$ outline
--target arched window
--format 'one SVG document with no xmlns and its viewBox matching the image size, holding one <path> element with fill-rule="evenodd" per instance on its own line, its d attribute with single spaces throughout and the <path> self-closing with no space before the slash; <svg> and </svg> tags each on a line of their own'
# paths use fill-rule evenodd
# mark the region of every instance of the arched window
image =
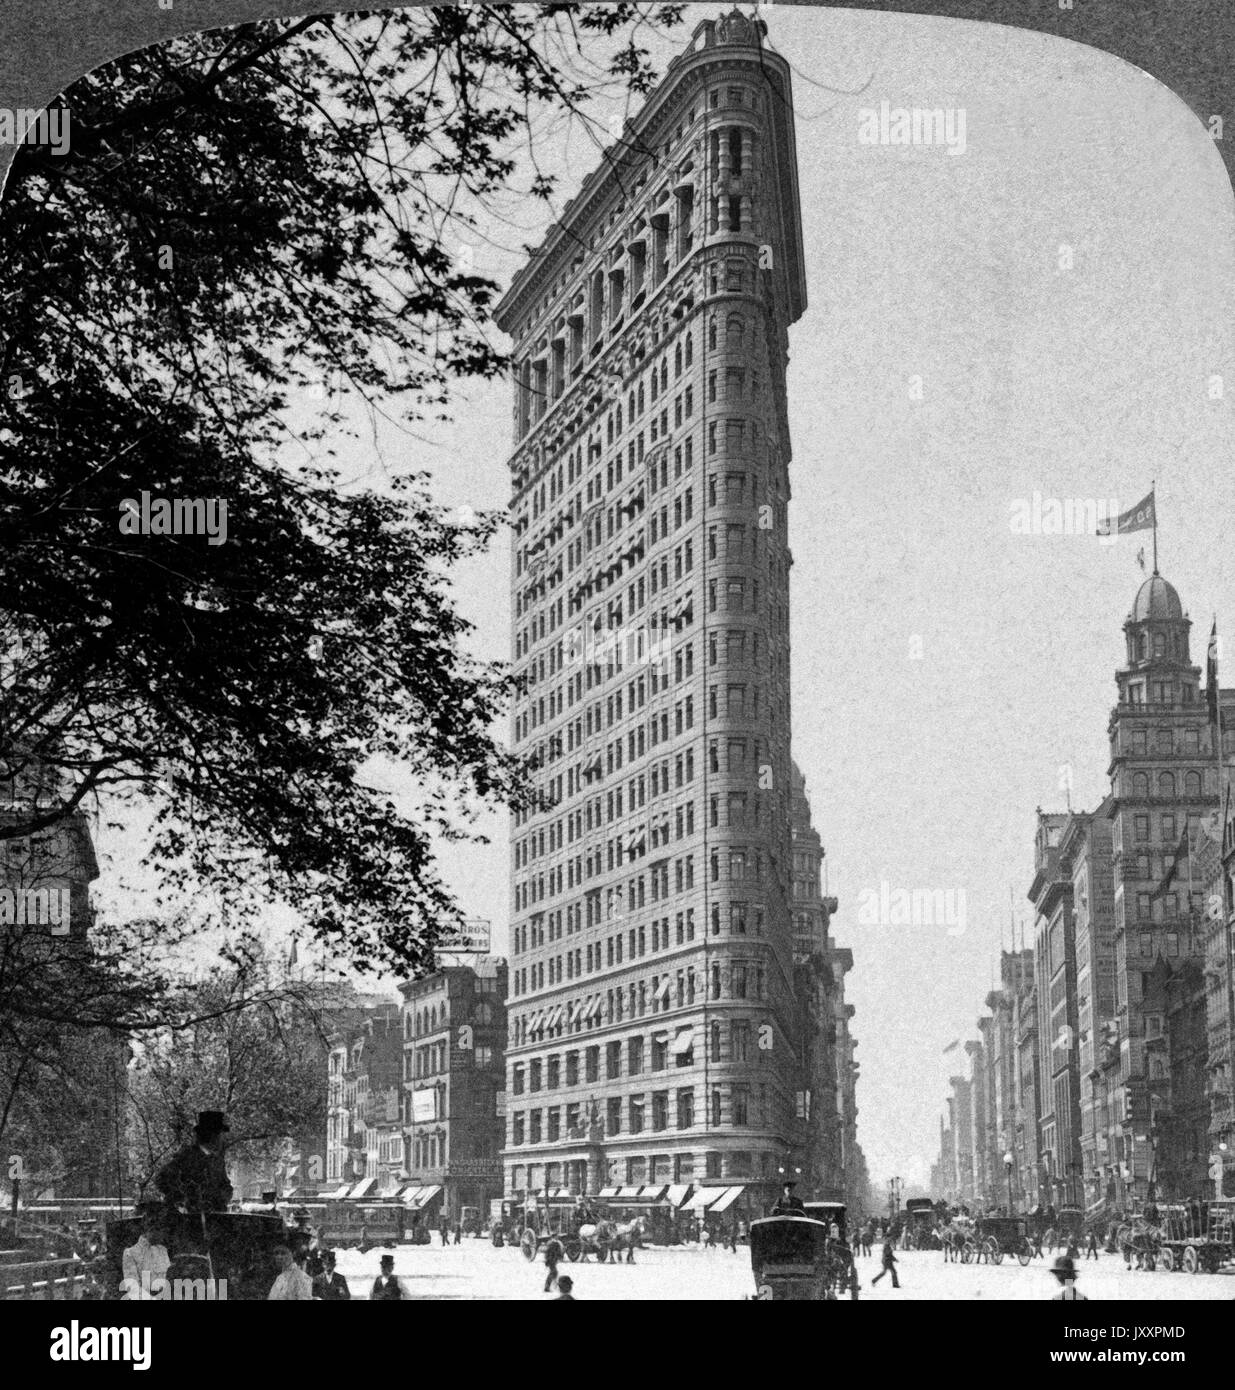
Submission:
<svg viewBox="0 0 1235 1390">
<path fill-rule="evenodd" d="M 1161 772 L 1158 777 L 1158 797 L 1171 798 L 1175 797 L 1175 779 L 1173 774 L 1169 772 Z"/>
<path fill-rule="evenodd" d="M 743 341 L 745 326 L 743 319 L 738 315 L 731 315 L 727 318 L 726 327 L 726 345 L 728 349 L 740 348 Z"/>
<path fill-rule="evenodd" d="M 1136 658 L 1141 660 L 1145 659 L 1147 652 L 1145 633 L 1140 633 L 1136 639 Z"/>
<path fill-rule="evenodd" d="M 1202 779 L 1200 773 L 1193 771 L 1189 771 L 1185 777 L 1185 794 L 1189 797 L 1199 797 L 1202 793 Z"/>
<path fill-rule="evenodd" d="M 1155 658 L 1160 658 L 1165 656 L 1166 652 L 1166 639 L 1164 633 L 1155 633 L 1153 636 L 1153 651 Z"/>
<path fill-rule="evenodd" d="M 1142 772 L 1134 774 L 1132 778 L 1132 796 L 1135 798 L 1146 798 L 1149 794 L 1149 778 L 1147 774 Z"/>
</svg>

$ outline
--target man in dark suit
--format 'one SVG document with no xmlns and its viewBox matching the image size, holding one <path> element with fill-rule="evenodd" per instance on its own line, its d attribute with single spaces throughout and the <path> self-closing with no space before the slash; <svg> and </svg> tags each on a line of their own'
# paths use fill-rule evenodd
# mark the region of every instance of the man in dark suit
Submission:
<svg viewBox="0 0 1235 1390">
<path fill-rule="evenodd" d="M 169 1205 L 189 1213 L 197 1213 L 226 1210 L 233 1191 L 226 1172 L 223 1135 L 230 1129 L 222 1112 L 207 1111 L 199 1113 L 194 1142 L 181 1149 L 158 1174 L 156 1183 Z"/>
<path fill-rule="evenodd" d="M 796 1183 L 788 1180 L 783 1186 L 782 1193 L 772 1210 L 772 1216 L 797 1215 L 805 1215 L 805 1206 L 801 1199 L 796 1196 L 794 1190 Z"/>
</svg>

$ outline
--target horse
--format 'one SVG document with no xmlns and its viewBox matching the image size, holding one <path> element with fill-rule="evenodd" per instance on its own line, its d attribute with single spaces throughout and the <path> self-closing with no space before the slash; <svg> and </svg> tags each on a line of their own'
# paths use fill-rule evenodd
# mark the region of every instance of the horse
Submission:
<svg viewBox="0 0 1235 1390">
<path fill-rule="evenodd" d="M 959 1262 L 961 1251 L 972 1233 L 972 1222 L 967 1226 L 963 1224 L 961 1218 L 955 1218 L 940 1231 L 940 1240 L 946 1262 Z"/>
<path fill-rule="evenodd" d="M 611 1219 L 605 1219 L 598 1223 L 595 1234 L 598 1239 L 603 1239 L 609 1257 L 616 1262 L 619 1251 L 626 1250 L 626 1263 L 634 1263 L 634 1249 L 642 1247 L 642 1240 L 644 1232 L 644 1218 L 640 1216 L 627 1223 L 619 1223 Z"/>
</svg>

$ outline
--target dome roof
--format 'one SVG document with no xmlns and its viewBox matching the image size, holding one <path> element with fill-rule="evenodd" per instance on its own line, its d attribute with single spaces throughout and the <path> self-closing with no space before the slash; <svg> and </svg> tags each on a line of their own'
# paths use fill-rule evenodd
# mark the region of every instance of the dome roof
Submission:
<svg viewBox="0 0 1235 1390">
<path fill-rule="evenodd" d="M 1182 620 L 1184 615 L 1181 602 L 1175 588 L 1161 576 L 1155 574 L 1142 584 L 1136 596 L 1129 621 L 1138 622 L 1149 620 Z"/>
</svg>

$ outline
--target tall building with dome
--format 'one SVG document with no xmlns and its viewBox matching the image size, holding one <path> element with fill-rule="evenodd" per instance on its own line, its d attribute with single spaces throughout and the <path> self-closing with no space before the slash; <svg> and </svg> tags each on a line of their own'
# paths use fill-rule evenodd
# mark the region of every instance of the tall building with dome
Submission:
<svg viewBox="0 0 1235 1390">
<path fill-rule="evenodd" d="M 1116 1151 L 1108 1156 L 1106 1196 L 1118 1206 L 1150 1194 L 1188 1196 L 1203 1190 L 1208 1162 L 1208 1114 L 1205 1087 L 1205 933 L 1202 877 L 1191 857 L 1166 881 L 1186 829 L 1193 844 L 1219 803 L 1219 766 L 1200 665 L 1193 664 L 1190 647 L 1191 622 L 1174 587 L 1156 572 L 1140 586 L 1124 627 L 1127 656 L 1116 674 L 1118 700 L 1109 721 L 1115 944 L 1115 1017 L 1108 1032 L 1108 1046 L 1119 1053 L 1113 1076 Z M 1235 691 L 1222 691 L 1223 727 L 1235 730 Z"/>
<path fill-rule="evenodd" d="M 791 906 L 787 356 L 789 327 L 806 308 L 790 70 L 765 41 L 765 26 L 737 12 L 698 24 L 689 43 L 515 278 L 495 317 L 514 342 L 512 478 L 515 748 L 537 760 L 540 806 L 514 817 L 505 1178 L 511 1195 L 567 1189 L 623 1199 L 694 1183 L 717 1189 L 713 1210 L 759 1207 L 775 1189 L 792 1147 L 799 1075 Z"/>
</svg>

